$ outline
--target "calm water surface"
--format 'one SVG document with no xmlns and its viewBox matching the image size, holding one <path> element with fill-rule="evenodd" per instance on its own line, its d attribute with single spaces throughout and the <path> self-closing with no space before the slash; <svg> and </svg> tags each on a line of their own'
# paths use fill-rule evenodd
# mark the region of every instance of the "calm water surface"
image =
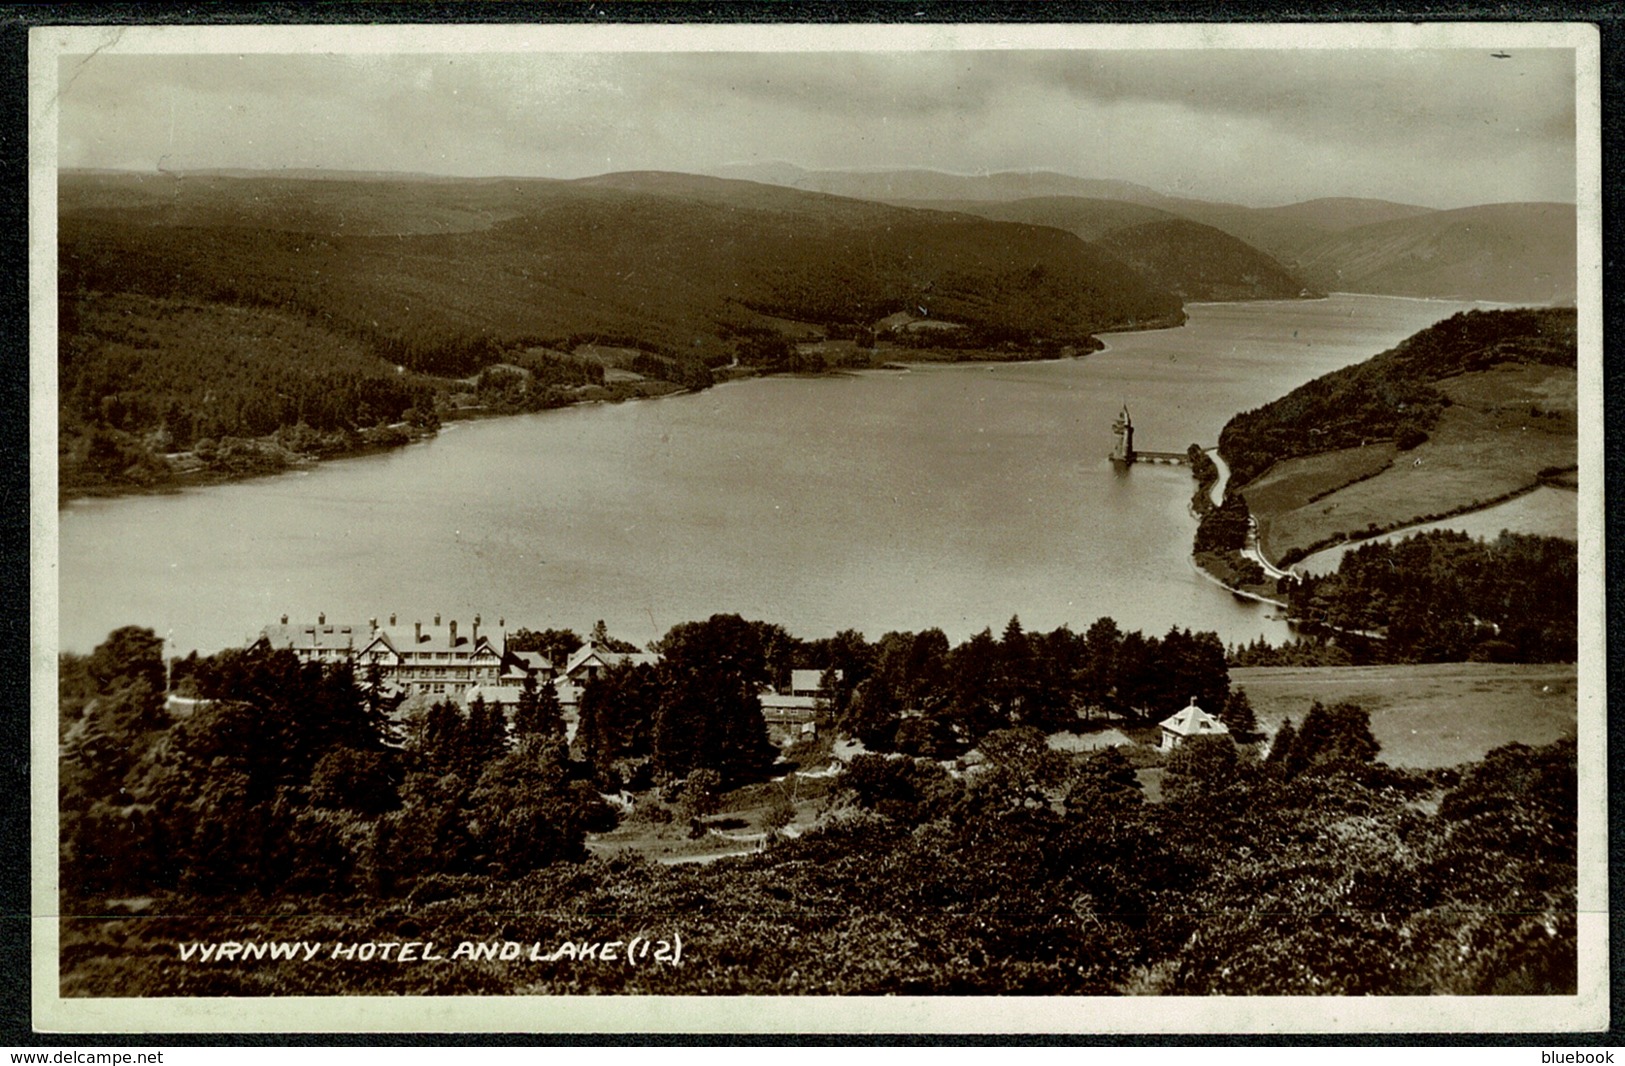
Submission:
<svg viewBox="0 0 1625 1066">
<path fill-rule="evenodd" d="M 618 634 L 643 644 L 676 623 L 727 611 L 776 622 L 809 639 L 853 627 L 874 638 L 889 630 L 941 626 L 955 641 L 1018 614 L 1028 629 L 1081 628 L 1107 614 L 1127 628 L 1162 634 L 1172 625 L 1217 631 L 1226 642 L 1287 635 L 1268 607 L 1236 600 L 1190 566 L 1189 470 L 1141 465 L 1119 475 L 1106 459 L 1117 406 L 1129 403 L 1140 448 L 1159 451 L 1214 444 L 1225 421 L 1329 370 L 1365 359 L 1468 304 L 1338 295 L 1325 300 L 1193 305 L 1185 328 L 1108 336 L 1109 350 L 1075 361 L 991 366 L 932 366 L 840 376 L 742 381 L 692 395 L 452 425 L 436 439 L 388 454 L 334 462 L 297 474 L 159 496 L 78 502 L 60 511 L 60 638 L 65 649 L 86 652 L 118 625 L 139 624 L 173 636 L 173 650 L 210 650 L 245 641 L 278 616 L 365 624 L 367 618 L 483 617 L 485 625 L 590 627 L 600 617 Z"/>
</svg>

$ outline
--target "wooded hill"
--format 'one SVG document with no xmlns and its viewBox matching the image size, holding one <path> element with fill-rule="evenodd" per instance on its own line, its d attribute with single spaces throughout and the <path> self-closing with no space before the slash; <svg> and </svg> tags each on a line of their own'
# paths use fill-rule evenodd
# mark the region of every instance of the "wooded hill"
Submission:
<svg viewBox="0 0 1625 1066">
<path fill-rule="evenodd" d="M 615 175 L 575 182 L 359 182 L 66 176 L 61 201 L 62 298 L 116 292 L 295 310 L 411 371 L 465 374 L 481 369 L 484 346 L 562 345 L 580 336 L 618 337 L 681 359 L 727 361 L 731 337 L 773 318 L 820 324 L 866 322 L 922 305 L 934 316 L 1023 337 L 1083 335 L 1178 314 L 1178 303 L 1102 253 L 1052 230 L 681 175 Z M 131 192 L 124 208 L 107 203 L 122 188 Z"/>
<path fill-rule="evenodd" d="M 1096 246 L 1109 251 L 1184 299 L 1199 301 L 1216 301 L 1299 297 L 1309 293 L 1304 284 L 1268 255 L 1217 228 L 1180 218 L 1146 222 L 1114 230 L 1096 241 Z"/>
<path fill-rule="evenodd" d="M 577 181 L 311 180 L 65 172 L 60 179 L 60 310 L 65 482 L 86 465 L 135 482 L 155 453 L 197 438 L 243 437 L 302 422 L 319 431 L 354 431 L 418 412 L 445 388 L 473 388 L 473 376 L 499 362 L 517 363 L 552 387 L 591 383 L 592 374 L 568 363 L 574 349 L 594 341 L 657 356 L 640 368 L 687 386 L 709 380 L 707 368 L 729 363 L 753 335 L 862 328 L 903 309 L 962 324 L 987 344 L 1087 344 L 1092 332 L 1179 321 L 1180 301 L 1105 252 L 1056 229 L 851 200 L 742 182 L 669 174 L 624 174 Z M 522 357 L 538 351 L 547 357 L 538 369 Z"/>
<path fill-rule="evenodd" d="M 1202 518 L 1197 537 L 1198 559 L 1209 569 L 1245 573 L 1248 564 L 1237 562 L 1252 522 L 1262 554 L 1286 568 L 1320 548 L 1487 507 L 1544 485 L 1575 487 L 1577 316 L 1572 308 L 1461 313 L 1421 331 L 1387 352 L 1316 379 L 1268 405 L 1233 417 L 1220 435 L 1220 451 L 1233 469 L 1224 505 Z M 1578 565 L 1575 538 L 1503 535 L 1485 544 L 1456 532 L 1434 531 L 1391 544 L 1373 543 L 1346 553 L 1335 574 L 1265 583 L 1261 571 L 1241 579 L 1259 591 L 1285 597 L 1292 620 L 1327 633 L 1374 661 L 1570 661 L 1575 653 Z"/>
<path fill-rule="evenodd" d="M 1357 446 L 1378 438 L 1397 438 L 1402 448 L 1419 444 L 1449 401 L 1434 385 L 1446 378 L 1503 364 L 1537 364 L 1574 368 L 1577 360 L 1577 312 L 1572 308 L 1461 312 L 1414 335 L 1401 344 L 1366 361 L 1326 374 L 1259 408 L 1235 416 L 1221 432 L 1219 446 L 1232 470 L 1232 486 L 1244 486 L 1275 462 L 1301 456 Z"/>
</svg>

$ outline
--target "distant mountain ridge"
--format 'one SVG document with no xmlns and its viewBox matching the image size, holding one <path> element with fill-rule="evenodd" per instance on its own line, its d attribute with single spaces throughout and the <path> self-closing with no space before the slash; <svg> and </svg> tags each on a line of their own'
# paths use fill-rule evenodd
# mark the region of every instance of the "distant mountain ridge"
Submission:
<svg viewBox="0 0 1625 1066">
<path fill-rule="evenodd" d="M 1397 295 L 1553 303 L 1573 301 L 1577 293 L 1576 212 L 1573 205 L 1550 203 L 1511 203 L 1466 208 L 1374 223 L 1332 234 L 1305 248 L 1294 265 L 1310 283 L 1328 289 Z"/>
<path fill-rule="evenodd" d="M 843 196 L 888 202 L 904 201 L 971 200 L 999 201 L 1051 196 L 1069 196 L 1121 200 L 1154 205 L 1171 199 L 1148 186 L 1114 179 L 1088 179 L 1051 171 L 1007 171 L 966 175 L 920 168 L 887 170 L 811 170 L 784 163 L 742 164 L 715 168 L 710 172 L 719 177 L 754 181 Z"/>
<path fill-rule="evenodd" d="M 1559 303 L 1575 299 L 1577 280 L 1574 204 L 1515 203 L 1439 209 L 1372 198 L 1328 197 L 1266 208 L 1171 196 L 1132 182 L 1082 178 L 1046 171 L 958 175 L 926 170 L 814 171 L 784 163 L 733 167 L 736 176 L 862 198 L 1055 226 L 1096 241 L 1114 230 L 1164 218 L 1180 218 L 1221 230 L 1270 258 L 1309 289 L 1437 298 L 1463 298 L 1508 302 Z M 1189 246 L 1172 254 L 1198 254 Z"/>
</svg>

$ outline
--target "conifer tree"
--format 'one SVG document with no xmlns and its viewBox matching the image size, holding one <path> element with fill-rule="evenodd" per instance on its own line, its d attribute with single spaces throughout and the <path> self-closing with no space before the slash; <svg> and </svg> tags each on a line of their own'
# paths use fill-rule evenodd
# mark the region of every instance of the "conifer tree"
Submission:
<svg viewBox="0 0 1625 1066">
<path fill-rule="evenodd" d="M 513 724 L 516 743 L 531 737 L 562 737 L 565 732 L 563 713 L 555 687 L 549 682 L 539 684 L 533 675 L 526 675 L 517 705 Z"/>
<path fill-rule="evenodd" d="M 437 776 L 452 772 L 457 766 L 464 724 L 462 718 L 454 704 L 448 701 L 437 701 L 429 709 L 426 716 L 418 748 L 427 770 Z"/>
<path fill-rule="evenodd" d="M 1231 692 L 1220 717 L 1232 734 L 1240 741 L 1257 735 L 1258 729 L 1254 710 L 1244 689 L 1239 688 Z"/>
<path fill-rule="evenodd" d="M 1284 768 L 1296 741 L 1296 731 L 1290 718 L 1283 721 L 1273 738 L 1266 759 L 1266 764 Z"/>
<path fill-rule="evenodd" d="M 457 772 L 471 785 L 477 781 L 488 764 L 503 754 L 507 747 L 507 729 L 502 713 L 497 707 L 487 704 L 483 697 L 476 697 L 470 704 L 458 747 Z"/>
</svg>

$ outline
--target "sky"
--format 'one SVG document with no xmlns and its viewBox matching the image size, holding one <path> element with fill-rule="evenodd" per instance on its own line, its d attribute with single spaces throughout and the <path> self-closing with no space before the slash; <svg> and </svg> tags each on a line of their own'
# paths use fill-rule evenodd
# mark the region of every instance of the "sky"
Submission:
<svg viewBox="0 0 1625 1066">
<path fill-rule="evenodd" d="M 1572 49 L 1477 46 L 1443 50 L 1360 48 L 1011 49 L 931 48 L 890 51 L 595 51 L 132 54 L 109 50 L 58 61 L 58 165 L 141 170 L 316 169 L 570 178 L 623 170 L 710 172 L 727 164 L 785 162 L 812 169 L 928 168 L 957 173 L 1038 170 L 1137 182 L 1167 194 L 1261 206 L 1332 196 L 1374 197 L 1433 207 L 1525 200 L 1574 201 L 1576 194 L 1575 56 Z"/>
</svg>

